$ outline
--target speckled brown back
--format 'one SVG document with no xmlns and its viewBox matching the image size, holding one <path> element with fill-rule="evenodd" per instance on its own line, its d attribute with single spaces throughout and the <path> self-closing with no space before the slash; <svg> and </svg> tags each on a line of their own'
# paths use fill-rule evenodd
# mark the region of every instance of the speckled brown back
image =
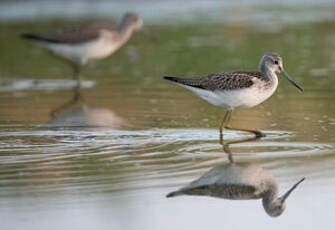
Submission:
<svg viewBox="0 0 335 230">
<path fill-rule="evenodd" d="M 196 187 L 186 189 L 180 191 L 184 194 L 191 195 L 199 195 L 216 197 L 228 199 L 254 199 L 259 198 L 259 197 L 255 195 L 256 190 L 255 187 L 250 185 L 234 184 L 229 185 L 229 184 L 225 185 L 219 184 L 212 184 L 208 185 L 204 185 Z"/>
<path fill-rule="evenodd" d="M 254 72 L 228 72 L 213 74 L 198 78 L 184 78 L 168 77 L 164 77 L 165 79 L 173 81 L 177 83 L 194 87 L 212 91 L 219 90 L 230 90 L 247 88 L 253 85 L 255 83 L 251 80 L 256 77 L 261 80 L 267 81 L 267 78 L 261 73 L 256 71 Z"/>
</svg>

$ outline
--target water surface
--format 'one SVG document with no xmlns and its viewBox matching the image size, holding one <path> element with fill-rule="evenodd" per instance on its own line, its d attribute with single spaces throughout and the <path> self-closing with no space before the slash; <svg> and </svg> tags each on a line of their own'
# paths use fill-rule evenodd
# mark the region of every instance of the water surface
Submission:
<svg viewBox="0 0 335 230">
<path fill-rule="evenodd" d="M 215 12 L 213 18 L 204 16 L 194 21 L 192 8 L 175 14 L 171 23 L 162 23 L 169 13 L 162 13 L 162 18 L 140 8 L 147 19 L 147 25 L 159 39 L 159 43 L 152 43 L 141 34 L 135 34 L 129 43 L 111 57 L 88 65 L 82 73 L 84 84 L 81 101 L 71 104 L 71 69 L 62 62 L 30 43 L 19 39 L 18 34 L 29 31 L 40 32 L 84 21 L 102 19 L 84 14 L 62 20 L 55 16 L 41 22 L 30 16 L 27 22 L 18 17 L 1 19 L 0 34 L 0 215 L 6 229 L 65 229 L 69 227 L 85 229 L 185 229 L 222 228 L 237 229 L 252 225 L 264 229 L 302 228 L 307 229 L 330 229 L 333 222 L 335 155 L 335 81 L 333 77 L 335 70 L 335 22 L 332 17 L 319 17 L 335 7 L 328 2 L 316 7 L 312 4 L 301 7 L 300 14 L 315 15 L 307 20 L 285 20 L 298 6 L 289 4 L 274 8 L 266 4 L 260 7 L 251 6 L 250 17 L 240 20 L 223 17 L 215 7 L 203 8 L 203 12 Z M 258 163 L 275 174 L 283 191 L 302 177 L 307 178 L 288 200 L 287 209 L 280 218 L 274 219 L 267 216 L 259 201 L 231 201 L 200 197 L 183 197 L 166 200 L 165 195 L 197 178 L 209 169 L 229 161 L 218 142 L 218 127 L 225 110 L 210 105 L 193 94 L 162 79 L 163 75 L 182 76 L 195 76 L 231 70 L 255 70 L 263 53 L 274 50 L 282 55 L 286 71 L 304 88 L 303 94 L 280 77 L 278 91 L 262 105 L 250 109 L 234 111 L 231 124 L 235 127 L 256 128 L 266 133 L 267 137 L 256 141 L 231 145 L 236 161 Z M 247 138 L 249 134 L 227 130 L 224 138 L 231 140 Z M 231 15 L 240 12 L 233 4 L 227 6 Z M 267 20 L 269 12 L 279 11 L 275 20 Z M 189 15 L 193 20 L 184 20 Z"/>
</svg>

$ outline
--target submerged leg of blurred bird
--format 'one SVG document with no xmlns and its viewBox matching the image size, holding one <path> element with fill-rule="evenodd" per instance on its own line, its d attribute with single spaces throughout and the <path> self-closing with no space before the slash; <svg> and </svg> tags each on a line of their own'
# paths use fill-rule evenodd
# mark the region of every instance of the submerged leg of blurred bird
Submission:
<svg viewBox="0 0 335 230">
<path fill-rule="evenodd" d="M 83 100 L 79 100 L 83 98 L 79 97 L 74 97 L 69 101 L 67 101 L 67 102 L 52 110 L 50 113 L 52 119 L 56 118 L 58 115 L 67 110 L 71 107 L 77 104 L 82 103 L 83 103 Z"/>
<path fill-rule="evenodd" d="M 73 88 L 73 100 L 75 100 L 75 101 L 79 99 L 81 95 L 80 96 L 81 81 L 80 77 L 81 67 L 79 64 L 74 63 L 72 64 L 73 70 L 73 80 L 77 81 L 76 82 L 76 84 Z"/>
</svg>

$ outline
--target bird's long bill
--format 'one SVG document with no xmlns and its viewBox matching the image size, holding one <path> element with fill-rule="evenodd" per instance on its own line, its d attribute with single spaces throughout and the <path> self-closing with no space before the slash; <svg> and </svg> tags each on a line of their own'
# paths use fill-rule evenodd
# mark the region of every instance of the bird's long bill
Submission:
<svg viewBox="0 0 335 230">
<path fill-rule="evenodd" d="M 303 91 L 303 90 L 296 82 L 295 83 L 283 69 L 282 72 L 281 72 L 284 77 L 291 83 L 301 91 Z"/>
<path fill-rule="evenodd" d="M 142 28 L 142 31 L 145 36 L 150 40 L 154 42 L 157 42 L 158 40 L 156 36 L 147 28 L 145 27 L 146 28 Z"/>
<path fill-rule="evenodd" d="M 292 188 L 287 191 L 281 198 L 282 200 L 286 200 L 294 189 L 296 189 L 296 188 L 299 184 L 305 180 L 305 178 L 302 178 L 301 180 L 296 183 L 296 184 L 292 186 Z"/>
</svg>

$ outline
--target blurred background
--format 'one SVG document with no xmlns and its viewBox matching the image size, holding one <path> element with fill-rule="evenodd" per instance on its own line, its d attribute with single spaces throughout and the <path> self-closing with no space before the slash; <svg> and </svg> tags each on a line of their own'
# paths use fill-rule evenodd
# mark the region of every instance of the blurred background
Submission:
<svg viewBox="0 0 335 230">
<path fill-rule="evenodd" d="M 5 229 L 141 229 L 186 229 L 221 228 L 238 229 L 252 226 L 262 229 L 302 228 L 307 229 L 331 229 L 334 205 L 335 121 L 335 1 L 328 0 L 314 1 L 271 1 L 259 0 L 199 1 L 91 0 L 1 0 L 0 6 L 0 219 Z M 233 201 L 201 197 L 183 197 L 166 200 L 165 195 L 197 178 L 213 167 L 227 162 L 227 158 L 218 142 L 218 128 L 225 110 L 209 104 L 188 91 L 163 80 L 162 76 L 197 76 L 235 70 L 256 70 L 261 56 L 270 51 L 281 54 L 286 72 L 305 89 L 300 92 L 279 75 L 279 88 L 270 99 L 255 108 L 234 111 L 231 126 L 262 130 L 268 136 L 258 141 L 231 145 L 236 161 L 258 163 L 275 174 L 284 191 L 303 176 L 307 178 L 287 201 L 287 210 L 278 218 L 274 219 L 267 216 L 260 201 Z M 72 69 L 42 48 L 20 38 L 21 33 L 42 33 L 70 26 L 94 22 L 117 21 L 127 10 L 140 14 L 145 26 L 157 37 L 157 42 L 150 41 L 141 33 L 135 33 L 127 43 L 111 56 L 102 60 L 89 62 L 82 72 L 81 100 L 72 102 Z M 231 140 L 248 137 L 245 133 L 227 130 L 224 138 Z"/>
</svg>

